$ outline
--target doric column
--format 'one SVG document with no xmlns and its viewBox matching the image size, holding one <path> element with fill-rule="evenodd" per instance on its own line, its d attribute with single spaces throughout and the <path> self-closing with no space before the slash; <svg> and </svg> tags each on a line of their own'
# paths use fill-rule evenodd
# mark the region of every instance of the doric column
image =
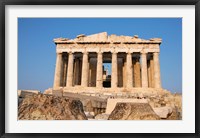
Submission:
<svg viewBox="0 0 200 138">
<path fill-rule="evenodd" d="M 67 82 L 66 86 L 68 87 L 72 87 L 73 81 L 73 67 L 74 59 L 73 54 L 74 53 L 70 52 L 68 54 L 68 65 L 67 78 Z"/>
<path fill-rule="evenodd" d="M 67 57 L 65 56 L 63 60 L 63 87 L 66 87 L 66 82 L 67 80 L 66 81 L 67 77 L 67 66 L 68 60 L 67 62 Z"/>
<path fill-rule="evenodd" d="M 127 79 L 126 70 L 126 64 L 127 66 L 126 60 L 123 60 L 123 87 L 125 88 L 127 83 Z"/>
<path fill-rule="evenodd" d="M 80 67 L 79 71 L 80 77 L 79 75 L 79 80 L 78 85 L 81 85 L 82 75 L 82 65 L 83 63 L 81 59 L 80 59 L 79 63 L 80 61 L 79 65 L 79 69 Z"/>
<path fill-rule="evenodd" d="M 96 81 L 96 87 L 97 87 L 101 88 L 103 85 L 103 79 L 102 81 L 103 73 L 102 75 L 103 71 L 102 69 L 103 61 L 102 52 L 99 52 L 97 56 L 97 72 L 96 76 L 97 74 Z"/>
<path fill-rule="evenodd" d="M 86 52 L 83 53 L 82 68 L 82 75 L 81 86 L 87 87 L 88 85 L 88 71 L 89 73 L 88 68 L 88 53 Z"/>
<path fill-rule="evenodd" d="M 160 70 L 159 55 L 159 54 L 160 53 L 156 52 L 154 53 L 153 53 L 154 67 L 154 82 L 155 88 L 161 88 L 161 83 Z"/>
<path fill-rule="evenodd" d="M 154 82 L 154 65 L 153 61 L 154 63 L 152 56 L 150 60 L 150 64 L 151 78 L 151 87 L 154 88 L 155 87 Z"/>
<path fill-rule="evenodd" d="M 142 87 L 147 88 L 148 87 L 148 83 L 147 70 L 147 54 L 144 52 L 141 53 L 142 66 L 141 71 L 142 69 Z"/>
<path fill-rule="evenodd" d="M 116 88 L 118 84 L 117 68 L 117 54 L 118 53 L 114 52 L 112 54 L 112 69 L 111 82 L 111 88 Z"/>
<path fill-rule="evenodd" d="M 74 85 L 78 85 L 80 75 L 79 73 L 80 71 L 79 72 L 80 67 L 79 66 L 80 62 L 79 64 L 79 59 L 77 58 L 75 59 L 75 63 L 74 76 Z"/>
<path fill-rule="evenodd" d="M 148 86 L 151 87 L 152 87 L 152 80 L 151 71 L 150 64 L 150 60 L 147 60 L 147 64 L 148 78 Z"/>
<path fill-rule="evenodd" d="M 132 72 L 133 74 L 132 67 L 132 56 L 130 52 L 128 52 L 126 57 L 127 61 L 126 71 L 127 79 L 127 85 L 126 86 L 130 88 L 133 87 L 133 76 Z"/>
<path fill-rule="evenodd" d="M 139 58 L 138 56 L 135 60 L 134 69 L 134 75 L 135 83 L 135 87 L 141 87 L 141 76 L 140 67 L 141 69 L 140 65 Z"/>
<path fill-rule="evenodd" d="M 123 87 L 123 59 L 122 58 L 118 58 L 118 65 L 117 63 L 118 67 L 118 87 Z"/>
<path fill-rule="evenodd" d="M 95 58 L 90 58 L 89 63 L 89 72 L 90 70 L 89 75 L 89 87 L 96 87 L 96 82 L 97 78 L 96 80 L 97 74 L 96 76 L 97 70 L 97 59 Z"/>
<path fill-rule="evenodd" d="M 91 87 L 92 85 L 92 70 L 91 57 L 88 62 L 88 87 Z"/>
<path fill-rule="evenodd" d="M 61 85 L 61 75 L 62 61 L 62 53 L 57 53 L 56 64 L 55 72 L 54 79 L 54 86 L 52 87 L 56 88 L 59 88 Z"/>
</svg>

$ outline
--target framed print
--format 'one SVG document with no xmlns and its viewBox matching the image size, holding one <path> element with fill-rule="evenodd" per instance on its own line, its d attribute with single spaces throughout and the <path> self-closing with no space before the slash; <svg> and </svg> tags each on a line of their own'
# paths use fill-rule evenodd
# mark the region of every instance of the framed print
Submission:
<svg viewBox="0 0 200 138">
<path fill-rule="evenodd" d="M 44 0 L 39 2 L 18 0 L 14 1 L 10 0 L 1 2 L 1 62 L 1 80 L 1 137 L 29 137 L 33 135 L 39 137 L 152 137 L 156 136 L 167 137 L 199 137 L 199 109 L 198 76 L 199 16 L 199 0 L 163 1 L 119 1 L 60 1 Z"/>
</svg>

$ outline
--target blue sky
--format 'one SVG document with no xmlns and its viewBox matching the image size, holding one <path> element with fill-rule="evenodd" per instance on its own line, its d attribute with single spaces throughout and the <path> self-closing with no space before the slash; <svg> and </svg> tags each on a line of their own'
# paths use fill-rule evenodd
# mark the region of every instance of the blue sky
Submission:
<svg viewBox="0 0 200 138">
<path fill-rule="evenodd" d="M 182 18 L 19 18 L 18 21 L 18 89 L 34 89 L 42 91 L 53 86 L 54 75 L 56 58 L 56 47 L 53 41 L 54 38 L 60 37 L 74 39 L 77 35 L 82 34 L 88 35 L 95 34 L 101 32 L 107 32 L 109 36 L 111 34 L 132 36 L 137 35 L 143 39 L 148 39 L 157 37 L 163 40 L 160 46 L 160 63 L 161 73 L 162 87 L 173 92 L 182 92 Z M 109 68 L 109 64 L 105 67 Z"/>
</svg>

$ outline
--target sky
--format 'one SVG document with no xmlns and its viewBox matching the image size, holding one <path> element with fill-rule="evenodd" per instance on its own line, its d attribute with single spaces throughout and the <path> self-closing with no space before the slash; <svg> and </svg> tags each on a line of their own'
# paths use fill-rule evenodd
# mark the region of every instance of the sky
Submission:
<svg viewBox="0 0 200 138">
<path fill-rule="evenodd" d="M 56 46 L 53 41 L 54 38 L 60 38 L 58 37 L 73 39 L 80 34 L 90 35 L 102 32 L 107 32 L 109 36 L 112 34 L 128 36 L 132 36 L 137 35 L 143 39 L 158 38 L 162 38 L 162 42 L 160 46 L 160 63 L 161 77 L 162 87 L 173 92 L 182 92 L 182 18 L 18 18 L 18 89 L 40 90 L 42 92 L 46 89 L 53 87 L 54 76 L 56 60 Z M 110 64 L 106 64 L 105 67 L 110 71 Z"/>
</svg>

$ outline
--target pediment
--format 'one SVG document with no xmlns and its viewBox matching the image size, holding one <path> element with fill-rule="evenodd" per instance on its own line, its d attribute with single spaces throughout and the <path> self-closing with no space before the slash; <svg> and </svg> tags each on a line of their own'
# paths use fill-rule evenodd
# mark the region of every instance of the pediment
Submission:
<svg viewBox="0 0 200 138">
<path fill-rule="evenodd" d="M 114 34 L 110 35 L 107 34 L 107 32 L 102 32 L 97 34 L 87 35 L 87 36 L 83 34 L 77 35 L 77 37 L 73 39 L 63 38 L 58 38 L 54 39 L 54 42 L 57 43 L 128 43 L 126 44 L 133 43 L 161 43 L 162 41 L 162 39 L 160 38 L 152 38 L 148 40 L 142 39 L 137 36 L 138 35 L 130 36 L 122 36 L 124 35 L 118 36 Z"/>
</svg>

